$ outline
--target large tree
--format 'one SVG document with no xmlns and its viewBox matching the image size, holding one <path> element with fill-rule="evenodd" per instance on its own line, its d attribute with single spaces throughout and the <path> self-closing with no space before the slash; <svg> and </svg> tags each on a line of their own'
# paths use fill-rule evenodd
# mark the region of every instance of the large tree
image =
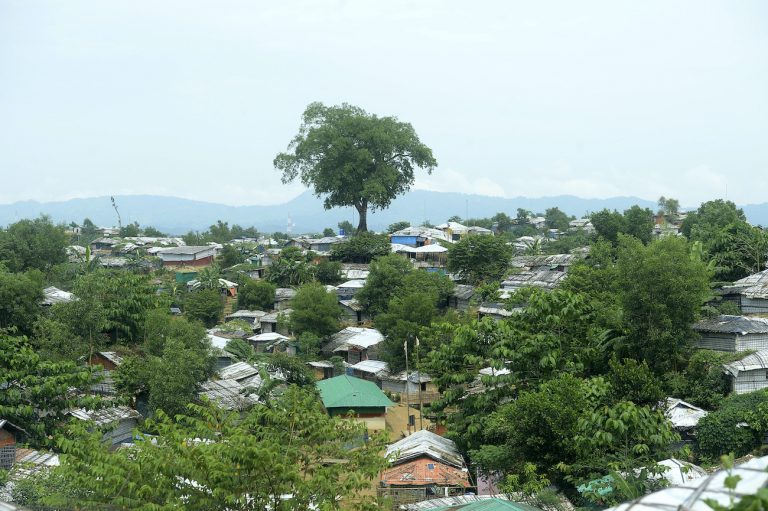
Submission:
<svg viewBox="0 0 768 511">
<path fill-rule="evenodd" d="M 394 117 L 379 117 L 360 108 L 345 103 L 339 106 L 327 106 L 317 101 L 306 107 L 299 132 L 288 145 L 288 152 L 278 154 L 274 160 L 275 167 L 283 172 L 282 181 L 288 183 L 299 177 L 304 185 L 313 187 L 317 197 L 324 196 L 324 205 L 326 209 L 336 206 L 353 206 L 359 213 L 358 233 L 367 231 L 367 211 L 387 208 L 395 197 L 407 191 L 414 182 L 414 168 L 424 168 L 430 173 L 437 164 L 431 150 L 421 142 L 411 124 L 399 121 Z"/>
<path fill-rule="evenodd" d="M 449 271 L 461 275 L 462 279 L 471 284 L 478 284 L 485 281 L 497 281 L 503 278 L 508 268 L 512 250 L 503 238 L 492 236 L 467 236 L 449 248 L 447 266 Z"/>
</svg>

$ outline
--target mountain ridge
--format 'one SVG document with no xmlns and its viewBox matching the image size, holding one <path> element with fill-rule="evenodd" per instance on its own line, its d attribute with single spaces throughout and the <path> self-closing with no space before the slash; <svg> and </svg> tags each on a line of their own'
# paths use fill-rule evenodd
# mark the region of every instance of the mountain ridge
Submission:
<svg viewBox="0 0 768 511">
<path fill-rule="evenodd" d="M 295 233 L 322 231 L 326 227 L 336 228 L 338 222 L 348 220 L 356 224 L 356 212 L 351 208 L 336 208 L 325 210 L 320 200 L 307 191 L 283 204 L 234 206 L 212 202 L 157 195 L 124 195 L 115 197 L 124 225 L 136 221 L 143 226 L 152 226 L 173 234 L 180 234 L 193 230 L 202 230 L 219 220 L 246 227 L 253 225 L 262 232 L 285 231 L 290 217 Z M 422 190 L 413 190 L 394 200 L 388 209 L 369 213 L 368 224 L 371 229 L 379 230 L 396 221 L 405 220 L 415 224 L 428 220 L 439 223 L 454 215 L 473 218 L 486 217 L 502 211 L 514 217 L 518 207 L 541 213 L 549 207 L 558 207 L 569 215 L 579 216 L 606 208 L 623 210 L 635 204 L 656 210 L 656 202 L 628 196 L 599 199 L 586 199 L 571 195 L 561 195 L 546 197 L 522 197 L 506 198 L 454 192 L 438 192 Z M 117 224 L 117 217 L 108 196 L 46 202 L 28 200 L 0 205 L 0 225 L 6 225 L 24 218 L 33 218 L 43 214 L 49 215 L 56 222 L 80 222 L 87 217 L 99 226 L 111 226 Z M 768 224 L 768 203 L 741 206 L 752 224 Z"/>
</svg>

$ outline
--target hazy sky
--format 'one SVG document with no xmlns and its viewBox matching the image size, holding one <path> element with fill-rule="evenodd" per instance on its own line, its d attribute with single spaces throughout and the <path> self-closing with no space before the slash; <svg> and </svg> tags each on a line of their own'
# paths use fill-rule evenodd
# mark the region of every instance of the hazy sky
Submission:
<svg viewBox="0 0 768 511">
<path fill-rule="evenodd" d="M 234 204 L 280 203 L 302 192 L 301 185 L 283 186 L 271 162 L 296 133 L 304 107 L 312 101 L 347 102 L 412 123 L 423 142 L 431 147 L 440 165 L 432 176 L 419 176 L 418 188 L 510 196 L 578 195 L 584 197 L 633 195 L 652 200 L 663 194 L 679 198 L 685 206 L 725 195 L 739 203 L 768 202 L 768 1 L 505 1 L 272 1 L 66 1 L 0 0 L 0 201 L 53 200 L 112 194 L 164 194 Z"/>
</svg>

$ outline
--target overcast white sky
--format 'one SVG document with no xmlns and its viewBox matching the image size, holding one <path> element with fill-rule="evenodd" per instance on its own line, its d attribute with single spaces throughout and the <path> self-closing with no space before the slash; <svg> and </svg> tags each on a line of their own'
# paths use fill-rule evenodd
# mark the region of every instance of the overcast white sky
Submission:
<svg viewBox="0 0 768 511">
<path fill-rule="evenodd" d="M 431 147 L 440 165 L 433 175 L 418 177 L 418 188 L 510 196 L 572 194 L 584 197 L 632 195 L 654 200 L 661 194 L 679 198 L 685 206 L 725 195 L 739 203 L 768 202 L 768 2 L 762 1 L 497 1 L 213 1 L 0 0 L 0 201 L 53 200 L 112 194 L 162 194 L 234 204 L 280 203 L 302 192 L 301 185 L 283 186 L 271 162 L 296 132 L 304 106 L 316 100 L 334 104 L 346 101 L 381 115 L 394 115 L 413 124 L 422 141 Z"/>
</svg>

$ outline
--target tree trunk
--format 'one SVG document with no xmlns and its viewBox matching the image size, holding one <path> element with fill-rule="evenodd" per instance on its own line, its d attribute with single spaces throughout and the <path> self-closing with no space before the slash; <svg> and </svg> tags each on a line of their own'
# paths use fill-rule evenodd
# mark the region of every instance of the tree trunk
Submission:
<svg viewBox="0 0 768 511">
<path fill-rule="evenodd" d="M 357 234 L 367 232 L 367 202 L 368 201 L 364 200 L 360 203 L 355 205 L 359 215 L 359 223 L 357 229 Z"/>
</svg>

